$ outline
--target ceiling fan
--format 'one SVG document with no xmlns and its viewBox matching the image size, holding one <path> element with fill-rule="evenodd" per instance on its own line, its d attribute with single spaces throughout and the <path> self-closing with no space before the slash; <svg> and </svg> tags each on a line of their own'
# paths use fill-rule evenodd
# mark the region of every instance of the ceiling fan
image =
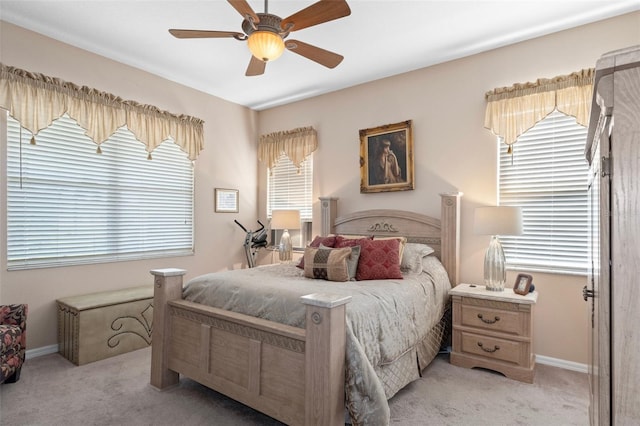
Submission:
<svg viewBox="0 0 640 426">
<path fill-rule="evenodd" d="M 277 59 L 285 49 L 307 58 L 329 68 L 334 68 L 343 61 L 343 56 L 297 40 L 286 40 L 290 32 L 299 30 L 350 15 L 351 11 L 345 0 L 321 0 L 283 19 L 275 15 L 268 13 L 268 0 L 265 0 L 265 13 L 255 13 L 246 0 L 227 0 L 243 16 L 242 28 L 243 32 L 202 30 L 170 29 L 170 33 L 177 38 L 234 38 L 241 41 L 246 41 L 252 54 L 245 76 L 256 76 L 264 73 L 267 62 Z"/>
</svg>

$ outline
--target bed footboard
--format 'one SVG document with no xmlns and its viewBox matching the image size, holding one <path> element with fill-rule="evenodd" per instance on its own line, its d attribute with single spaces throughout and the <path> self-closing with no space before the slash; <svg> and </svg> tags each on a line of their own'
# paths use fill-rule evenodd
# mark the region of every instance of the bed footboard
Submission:
<svg viewBox="0 0 640 426">
<path fill-rule="evenodd" d="M 344 394 L 345 378 L 346 324 L 346 304 L 351 300 L 351 296 L 343 297 L 338 297 L 325 294 L 312 294 L 301 298 L 306 305 L 305 376 L 305 425 L 344 425 Z"/>
<path fill-rule="evenodd" d="M 186 271 L 174 269 L 152 270 L 154 277 L 154 325 L 152 343 L 151 384 L 160 390 L 177 383 L 181 374 L 287 424 L 316 424 L 331 425 L 344 424 L 344 378 L 346 338 L 345 307 L 351 297 L 336 297 L 324 294 L 315 294 L 302 297 L 301 303 L 306 305 L 306 330 L 182 300 L 182 277 Z"/>
<path fill-rule="evenodd" d="M 168 302 L 174 300 L 178 300 L 182 299 L 183 276 L 187 272 L 184 270 L 172 268 L 150 271 L 154 277 L 154 312 L 152 336 L 151 376 L 150 381 L 151 385 L 159 389 L 163 389 L 178 383 L 179 377 L 178 373 L 170 370 L 168 366 L 169 352 L 169 323 Z"/>
</svg>

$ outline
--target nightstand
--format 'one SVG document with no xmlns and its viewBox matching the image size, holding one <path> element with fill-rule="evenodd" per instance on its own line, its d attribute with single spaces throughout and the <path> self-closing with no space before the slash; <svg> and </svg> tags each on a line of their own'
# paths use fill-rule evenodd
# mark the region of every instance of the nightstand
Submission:
<svg viewBox="0 0 640 426">
<path fill-rule="evenodd" d="M 452 349 L 449 362 L 454 365 L 469 368 L 479 367 L 497 371 L 512 379 L 529 383 L 533 383 L 535 363 L 532 340 L 533 308 L 539 295 L 535 291 L 524 296 L 516 294 L 509 287 L 501 292 L 487 291 L 485 286 L 465 284 L 460 284 L 448 292 L 452 298 L 453 310 L 453 326 Z"/>
</svg>

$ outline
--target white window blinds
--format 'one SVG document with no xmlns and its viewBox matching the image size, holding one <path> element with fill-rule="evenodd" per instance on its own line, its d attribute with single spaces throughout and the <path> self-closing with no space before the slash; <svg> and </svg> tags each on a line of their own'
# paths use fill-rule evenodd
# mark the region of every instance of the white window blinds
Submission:
<svg viewBox="0 0 640 426">
<path fill-rule="evenodd" d="M 31 134 L 9 116 L 7 123 L 7 251 L 9 269 L 21 269 L 193 254 L 193 166 L 186 153 L 170 140 L 165 141 L 154 150 L 150 161 L 145 147 L 125 128 L 121 128 L 100 146 L 101 154 L 96 153 L 96 145 L 84 134 L 84 130 L 68 116 L 63 116 L 38 134 L 37 145 L 30 144 Z"/>
<path fill-rule="evenodd" d="M 312 217 L 313 171 L 313 154 L 307 156 L 298 169 L 286 154 L 282 153 L 275 166 L 268 171 L 267 190 L 267 216 L 271 218 L 273 210 L 300 210 L 302 230 L 290 231 L 294 246 L 299 247 L 305 246 L 310 237 Z M 277 243 L 279 237 L 274 234 L 271 242 Z"/>
<path fill-rule="evenodd" d="M 583 155 L 587 132 L 586 128 L 577 124 L 575 118 L 555 111 L 519 137 L 512 156 L 502 149 L 499 160 L 499 205 L 522 207 L 524 234 L 518 237 L 501 237 L 509 268 L 565 273 L 584 274 L 587 269 L 587 185 L 588 167 Z"/>
<path fill-rule="evenodd" d="M 267 216 L 271 218 L 272 210 L 278 210 L 283 209 L 288 210 L 293 209 L 300 210 L 301 222 L 312 220 L 312 204 L 313 164 L 312 155 L 310 155 L 303 161 L 299 170 L 285 154 L 281 154 L 275 166 L 268 173 L 268 189 Z"/>
</svg>

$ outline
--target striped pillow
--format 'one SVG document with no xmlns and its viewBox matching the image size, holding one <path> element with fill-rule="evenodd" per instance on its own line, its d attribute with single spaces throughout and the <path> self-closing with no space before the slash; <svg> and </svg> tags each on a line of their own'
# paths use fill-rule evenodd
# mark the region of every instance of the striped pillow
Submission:
<svg viewBox="0 0 640 426">
<path fill-rule="evenodd" d="M 336 237 L 332 236 L 322 237 L 318 235 L 314 239 L 309 245 L 309 247 L 314 247 L 316 248 L 322 245 L 329 247 L 334 247 L 336 241 Z M 303 256 L 297 266 L 299 268 L 304 270 L 304 256 Z"/>
<path fill-rule="evenodd" d="M 349 247 L 337 249 L 329 248 L 320 248 L 306 247 L 304 255 L 304 273 L 305 277 L 317 279 L 322 279 L 332 281 L 339 281 L 343 282 L 349 280 L 349 273 L 347 263 L 352 251 Z"/>
</svg>

